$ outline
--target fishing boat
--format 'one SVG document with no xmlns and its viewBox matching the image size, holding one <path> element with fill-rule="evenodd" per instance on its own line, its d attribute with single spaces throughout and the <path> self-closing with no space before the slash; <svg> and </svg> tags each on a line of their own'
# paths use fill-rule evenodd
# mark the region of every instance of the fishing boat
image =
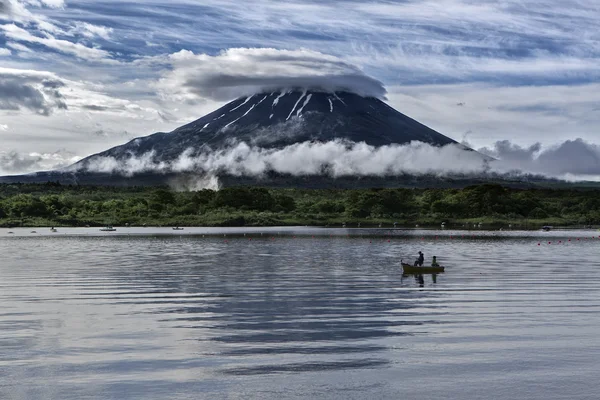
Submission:
<svg viewBox="0 0 600 400">
<path fill-rule="evenodd" d="M 442 273 L 445 271 L 445 267 L 441 266 L 434 267 L 430 266 L 415 266 L 401 262 L 404 274 L 431 274 Z"/>
<path fill-rule="evenodd" d="M 112 226 L 109 225 L 105 227 L 100 229 L 100 231 L 107 232 L 112 232 L 117 230 L 117 229 L 112 227 Z"/>
</svg>

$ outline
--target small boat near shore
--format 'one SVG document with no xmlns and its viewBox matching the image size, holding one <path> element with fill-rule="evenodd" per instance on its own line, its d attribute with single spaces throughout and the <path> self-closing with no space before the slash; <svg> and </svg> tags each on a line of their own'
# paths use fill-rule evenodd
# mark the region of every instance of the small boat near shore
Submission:
<svg viewBox="0 0 600 400">
<path fill-rule="evenodd" d="M 184 228 L 178 227 L 174 227 L 171 229 L 176 230 L 184 230 Z"/>
<path fill-rule="evenodd" d="M 117 230 L 117 229 L 112 227 L 112 225 L 111 227 L 110 225 L 100 229 L 100 231 L 107 232 L 112 232 Z"/>
<path fill-rule="evenodd" d="M 429 274 L 444 273 L 446 267 L 440 266 L 435 267 L 429 266 L 415 266 L 401 262 L 402 269 L 404 274 Z"/>
</svg>

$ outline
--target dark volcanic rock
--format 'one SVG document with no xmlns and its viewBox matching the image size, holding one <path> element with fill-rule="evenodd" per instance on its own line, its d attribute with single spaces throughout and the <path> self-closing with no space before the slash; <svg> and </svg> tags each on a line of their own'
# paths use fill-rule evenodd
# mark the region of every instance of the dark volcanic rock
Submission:
<svg viewBox="0 0 600 400">
<path fill-rule="evenodd" d="M 439 146 L 456 142 L 397 111 L 378 99 L 345 92 L 336 93 L 292 91 L 257 94 L 246 98 L 240 98 L 197 120 L 168 133 L 159 133 L 136 139 L 83 160 L 79 163 L 85 165 L 89 159 L 99 156 L 119 159 L 133 155 L 137 156 L 154 151 L 156 161 L 174 161 L 186 150 L 191 148 L 194 154 L 228 147 L 238 142 L 265 148 L 276 148 L 307 141 L 327 142 L 336 139 L 343 139 L 354 142 L 365 142 L 370 145 L 377 146 L 408 143 L 414 140 Z"/>
</svg>

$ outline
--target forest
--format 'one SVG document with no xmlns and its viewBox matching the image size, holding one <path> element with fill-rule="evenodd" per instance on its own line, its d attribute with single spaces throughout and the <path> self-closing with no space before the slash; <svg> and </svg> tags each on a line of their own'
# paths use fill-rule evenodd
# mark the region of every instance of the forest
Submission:
<svg viewBox="0 0 600 400">
<path fill-rule="evenodd" d="M 501 227 L 510 225 L 524 229 L 539 229 L 542 225 L 565 226 L 583 226 L 600 224 L 600 192 L 592 189 L 517 189 L 495 184 L 476 185 L 460 189 L 269 189 L 258 187 L 231 187 L 216 191 L 207 190 L 180 192 L 164 187 L 120 187 L 63 185 L 50 182 L 44 184 L 0 184 L 0 227 L 87 226 L 273 226 L 280 225 L 349 226 L 392 226 L 395 222 L 398 227 L 426 226 L 439 227 L 442 222 L 448 227 L 459 228 L 481 224 L 485 227 Z"/>
</svg>

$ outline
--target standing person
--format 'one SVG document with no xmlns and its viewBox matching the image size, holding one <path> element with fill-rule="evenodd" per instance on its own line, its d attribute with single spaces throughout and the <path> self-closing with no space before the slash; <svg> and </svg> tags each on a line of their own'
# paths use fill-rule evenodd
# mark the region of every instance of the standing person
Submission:
<svg viewBox="0 0 600 400">
<path fill-rule="evenodd" d="M 424 254 L 420 251 L 418 252 L 419 256 L 418 259 L 415 261 L 414 266 L 423 266 L 424 260 Z"/>
</svg>

